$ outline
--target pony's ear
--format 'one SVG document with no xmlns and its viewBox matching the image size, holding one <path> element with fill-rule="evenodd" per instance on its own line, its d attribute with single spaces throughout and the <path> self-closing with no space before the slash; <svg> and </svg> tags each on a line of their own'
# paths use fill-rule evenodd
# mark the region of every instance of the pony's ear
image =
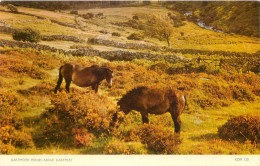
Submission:
<svg viewBox="0 0 260 166">
<path fill-rule="evenodd" d="M 106 68 L 106 71 L 111 72 L 113 71 L 108 68 Z"/>
<path fill-rule="evenodd" d="M 113 71 L 108 68 L 105 68 L 106 72 L 110 74 L 111 72 L 113 76 Z"/>
</svg>

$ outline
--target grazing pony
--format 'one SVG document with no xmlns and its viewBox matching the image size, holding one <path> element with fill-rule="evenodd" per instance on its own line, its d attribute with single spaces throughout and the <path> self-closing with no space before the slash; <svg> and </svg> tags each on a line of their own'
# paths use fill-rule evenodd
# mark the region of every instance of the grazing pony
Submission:
<svg viewBox="0 0 260 166">
<path fill-rule="evenodd" d="M 122 111 L 126 114 L 128 114 L 131 110 L 135 110 L 141 113 L 143 123 L 149 123 L 148 117 L 148 113 L 153 114 L 163 114 L 167 112 L 169 112 L 170 113 L 174 123 L 176 133 L 180 133 L 181 121 L 180 116 L 184 109 L 186 104 L 186 100 L 185 96 L 180 93 L 179 91 L 170 89 L 156 89 L 144 87 L 137 87 L 126 94 L 118 101 L 117 105 L 120 106 L 120 111 Z M 110 124 L 112 126 L 114 126 L 115 122 L 118 118 L 117 113 L 115 113 Z"/>
<path fill-rule="evenodd" d="M 55 88 L 54 92 L 57 93 L 57 90 L 60 89 L 60 86 L 64 77 L 66 84 L 65 88 L 67 92 L 70 92 L 69 88 L 71 83 L 72 82 L 78 86 L 81 87 L 86 87 L 91 86 L 93 91 L 94 89 L 97 94 L 98 90 L 98 87 L 101 81 L 105 79 L 106 79 L 110 89 L 112 85 L 113 72 L 109 69 L 104 67 L 100 67 L 96 65 L 92 65 L 91 67 L 86 67 L 79 65 L 71 63 L 67 63 L 60 67 L 59 72 L 59 77 L 56 88 Z"/>
</svg>

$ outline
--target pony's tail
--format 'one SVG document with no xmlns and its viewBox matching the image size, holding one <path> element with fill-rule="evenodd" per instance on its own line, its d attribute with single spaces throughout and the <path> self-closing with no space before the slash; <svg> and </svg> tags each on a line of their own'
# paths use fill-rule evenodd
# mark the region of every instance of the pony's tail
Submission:
<svg viewBox="0 0 260 166">
<path fill-rule="evenodd" d="M 59 90 L 62 82 L 63 81 L 63 77 L 61 73 L 61 69 L 64 67 L 62 65 L 59 69 L 59 76 L 58 80 L 57 85 L 55 88 L 54 93 L 57 93 L 57 90 Z"/>
</svg>

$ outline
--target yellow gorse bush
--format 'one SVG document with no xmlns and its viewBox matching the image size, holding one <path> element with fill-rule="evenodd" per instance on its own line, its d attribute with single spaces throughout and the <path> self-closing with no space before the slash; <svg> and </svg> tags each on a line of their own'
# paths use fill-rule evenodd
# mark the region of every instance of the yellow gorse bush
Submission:
<svg viewBox="0 0 260 166">
<path fill-rule="evenodd" d="M 88 133 L 93 133 L 94 135 L 98 135 L 108 130 L 112 114 L 115 110 L 115 106 L 108 98 L 104 96 L 91 93 L 84 93 L 80 92 L 68 94 L 64 92 L 61 92 L 54 96 L 52 100 L 52 107 L 46 112 L 41 115 L 45 119 L 42 128 L 43 129 L 42 136 L 46 141 L 55 142 L 53 143 L 64 142 L 71 143 L 69 140 L 74 138 L 75 146 L 87 145 L 89 143 L 84 143 L 84 138 L 88 139 L 89 135 Z M 79 135 L 79 130 L 83 131 L 87 134 Z M 74 132 L 74 134 L 70 134 Z"/>
<path fill-rule="evenodd" d="M 13 127 L 9 125 L 3 127 L 1 127 L 0 132 L 0 150 L 2 154 L 8 154 L 13 153 L 13 152 L 15 148 L 13 144 L 13 139 L 12 132 L 14 131 L 14 127 Z"/>
<path fill-rule="evenodd" d="M 149 150 L 153 152 L 153 153 L 166 154 L 170 154 L 176 152 L 178 148 L 178 146 L 181 142 L 181 141 L 178 134 L 176 135 L 172 132 L 167 131 L 161 126 L 159 126 L 151 124 L 144 124 L 144 125 L 133 128 L 130 132 L 129 137 L 128 139 L 131 140 L 140 141 L 144 144 L 147 144 Z"/>
<path fill-rule="evenodd" d="M 18 117 L 18 112 L 21 112 L 25 110 L 24 106 L 21 100 L 11 92 L 2 92 L 1 90 L 0 95 L 1 99 L 0 100 L 0 117 L 1 121 L 0 124 L 1 128 L 0 131 L 1 153 L 8 154 L 14 152 L 15 147 L 19 147 L 23 148 L 34 147 L 33 141 L 30 133 L 26 133 L 22 130 L 24 126 L 23 121 L 19 115 Z"/>
</svg>

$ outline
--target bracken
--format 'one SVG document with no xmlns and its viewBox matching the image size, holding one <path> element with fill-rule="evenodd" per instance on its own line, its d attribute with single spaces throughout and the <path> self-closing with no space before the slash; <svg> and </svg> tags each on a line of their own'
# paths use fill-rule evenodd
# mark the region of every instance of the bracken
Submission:
<svg viewBox="0 0 260 166">
<path fill-rule="evenodd" d="M 231 118 L 222 126 L 218 128 L 218 131 L 219 135 L 222 139 L 229 140 L 235 140 L 243 142 L 249 140 L 252 142 L 259 143 L 260 137 L 260 114 L 255 114 L 257 115 L 243 115 Z"/>
</svg>

